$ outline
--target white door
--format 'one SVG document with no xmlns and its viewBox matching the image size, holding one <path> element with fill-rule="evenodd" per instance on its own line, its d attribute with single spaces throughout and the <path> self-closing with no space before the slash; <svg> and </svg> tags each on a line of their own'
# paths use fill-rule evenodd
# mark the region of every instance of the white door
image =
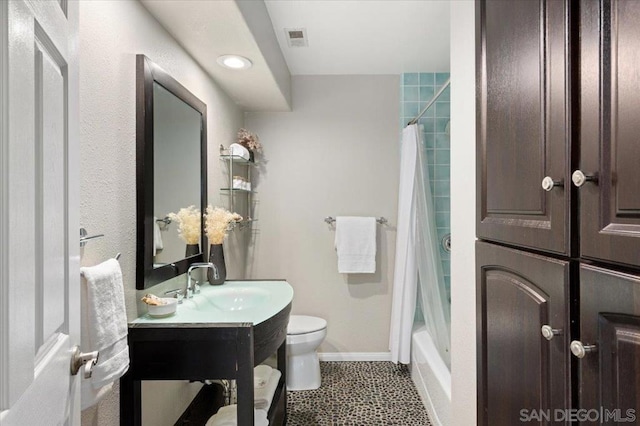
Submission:
<svg viewBox="0 0 640 426">
<path fill-rule="evenodd" d="M 80 425 L 79 376 L 69 374 L 73 346 L 80 343 L 80 300 L 78 198 L 79 194 L 78 101 L 78 4 L 73 0 L 0 0 L 0 359 L 0 422 L 1 426 Z"/>
</svg>

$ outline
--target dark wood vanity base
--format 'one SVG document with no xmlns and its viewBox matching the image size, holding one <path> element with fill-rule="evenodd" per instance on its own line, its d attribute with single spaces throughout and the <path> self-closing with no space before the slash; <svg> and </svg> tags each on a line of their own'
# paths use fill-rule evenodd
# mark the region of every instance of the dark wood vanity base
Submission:
<svg viewBox="0 0 640 426">
<path fill-rule="evenodd" d="M 263 362 L 272 354 L 277 353 L 277 366 L 282 376 L 267 415 L 271 425 L 284 425 L 286 421 L 286 337 L 291 304 L 272 317 L 256 326 L 250 323 L 195 323 L 129 324 L 130 368 L 120 381 L 120 425 L 125 426 L 142 426 L 141 395 L 141 380 L 179 380 L 236 379 L 238 392 L 238 426 L 254 426 L 254 404 L 253 367 Z"/>
</svg>

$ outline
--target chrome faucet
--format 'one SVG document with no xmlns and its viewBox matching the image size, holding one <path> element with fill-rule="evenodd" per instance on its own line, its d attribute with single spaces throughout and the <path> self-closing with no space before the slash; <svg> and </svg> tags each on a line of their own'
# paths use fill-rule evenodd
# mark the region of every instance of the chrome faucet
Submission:
<svg viewBox="0 0 640 426">
<path fill-rule="evenodd" d="M 203 268 L 211 268 L 213 272 L 214 279 L 219 279 L 219 272 L 217 267 L 215 264 L 208 262 L 202 263 L 193 263 L 188 269 L 187 273 L 187 277 L 186 298 L 192 298 L 194 293 L 196 294 L 199 293 L 199 286 L 197 280 L 195 284 L 196 285 L 192 285 L 192 278 L 191 274 L 193 270 Z"/>
</svg>

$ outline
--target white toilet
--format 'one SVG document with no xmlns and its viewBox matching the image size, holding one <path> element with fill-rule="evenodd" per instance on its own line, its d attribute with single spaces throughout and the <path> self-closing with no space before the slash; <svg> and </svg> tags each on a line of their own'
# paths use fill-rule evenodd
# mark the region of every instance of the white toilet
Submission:
<svg viewBox="0 0 640 426">
<path fill-rule="evenodd" d="M 320 368 L 318 356 L 316 350 L 326 337 L 327 329 L 327 321 L 321 318 L 311 316 L 297 315 L 291 315 L 288 323 L 287 340 L 287 390 L 307 390 L 318 389 L 321 384 Z"/>
</svg>

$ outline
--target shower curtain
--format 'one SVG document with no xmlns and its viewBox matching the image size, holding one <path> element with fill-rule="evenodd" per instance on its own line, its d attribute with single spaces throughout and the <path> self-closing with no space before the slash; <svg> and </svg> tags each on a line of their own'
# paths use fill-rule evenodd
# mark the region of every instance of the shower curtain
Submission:
<svg viewBox="0 0 640 426">
<path fill-rule="evenodd" d="M 426 326 L 443 360 L 450 366 L 450 309 L 446 294 L 433 208 L 426 155 L 418 126 L 414 124 L 406 127 L 403 132 L 401 151 L 400 179 L 398 205 L 398 217 L 390 339 L 391 358 L 394 363 L 408 364 L 410 360 L 411 337 L 418 293 Z"/>
</svg>

